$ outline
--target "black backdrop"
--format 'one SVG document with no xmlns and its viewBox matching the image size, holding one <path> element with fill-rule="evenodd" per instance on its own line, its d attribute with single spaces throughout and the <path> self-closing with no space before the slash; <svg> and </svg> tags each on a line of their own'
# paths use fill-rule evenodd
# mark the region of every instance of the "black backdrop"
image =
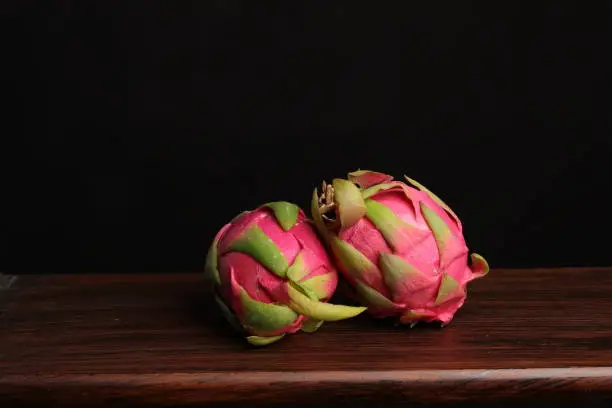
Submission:
<svg viewBox="0 0 612 408">
<path fill-rule="evenodd" d="M 205 1 L 68 1 L 3 3 L 4 109 L 2 129 L 2 211 L 0 269 L 5 272 L 114 272 L 201 271 L 205 253 L 215 231 L 238 212 L 271 200 L 288 200 L 307 206 L 314 185 L 360 167 L 413 176 L 445 199 L 464 221 L 469 247 L 485 255 L 494 267 L 612 265 L 608 161 L 611 154 L 609 121 L 609 2 L 485 2 L 478 6 L 465 2 L 264 2 L 229 0 Z"/>
</svg>

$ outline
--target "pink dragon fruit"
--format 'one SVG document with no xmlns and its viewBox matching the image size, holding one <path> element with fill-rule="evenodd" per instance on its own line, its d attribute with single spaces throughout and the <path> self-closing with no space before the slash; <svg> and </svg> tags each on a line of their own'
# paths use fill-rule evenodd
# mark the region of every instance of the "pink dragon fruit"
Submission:
<svg viewBox="0 0 612 408">
<path fill-rule="evenodd" d="M 407 177 L 407 181 L 416 188 L 411 187 L 385 174 L 371 171 L 356 171 L 348 175 L 348 179 L 334 179 L 332 185 L 323 184 L 322 195 L 315 188 L 312 200 L 312 214 L 318 229 L 330 247 L 337 265 L 356 296 L 374 317 L 397 317 L 401 323 L 413 326 L 420 321 L 428 322 L 439 321 L 444 325 L 448 324 L 465 301 L 467 283 L 486 274 L 489 269 L 487 262 L 478 254 L 471 254 L 471 265 L 468 264 L 468 250 L 462 232 L 461 221 L 445 203 L 419 183 Z"/>
<path fill-rule="evenodd" d="M 271 202 L 252 211 L 242 213 L 219 231 L 208 253 L 206 264 L 206 275 L 214 282 L 217 302 L 227 319 L 239 330 L 247 335 L 247 341 L 254 345 L 265 345 L 279 340 L 286 334 L 302 330 L 308 332 L 316 331 L 323 321 L 333 321 L 350 318 L 363 312 L 366 308 L 331 304 L 326 303 L 334 293 L 338 282 L 338 275 L 314 229 L 303 213 L 296 205 L 286 202 Z"/>
</svg>

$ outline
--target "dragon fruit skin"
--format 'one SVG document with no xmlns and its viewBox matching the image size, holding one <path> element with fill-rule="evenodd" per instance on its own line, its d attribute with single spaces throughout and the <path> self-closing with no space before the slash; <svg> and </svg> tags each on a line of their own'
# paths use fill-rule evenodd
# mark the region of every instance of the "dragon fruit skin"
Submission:
<svg viewBox="0 0 612 408">
<path fill-rule="evenodd" d="M 406 177 L 412 187 L 385 174 L 371 171 L 357 171 L 348 174 L 348 180 L 334 178 L 332 186 L 323 184 L 324 190 L 320 197 L 315 188 L 311 208 L 316 225 L 328 244 L 338 267 L 354 291 L 356 296 L 374 317 L 397 317 L 401 323 L 413 325 L 420 321 L 429 322 L 438 321 L 447 326 L 466 299 L 466 284 L 488 273 L 489 267 L 484 258 L 477 254 L 471 254 L 471 265 L 468 264 L 468 249 L 464 240 L 461 221 L 443 201 L 416 181 Z"/>
<path fill-rule="evenodd" d="M 301 209 L 289 202 L 271 202 L 252 211 L 242 213 L 218 232 L 208 253 L 205 272 L 215 285 L 217 303 L 227 319 L 240 331 L 247 334 L 247 341 L 254 345 L 266 345 L 281 339 L 284 335 L 302 330 L 308 332 L 315 331 L 323 321 L 332 321 L 350 318 L 364 311 L 364 307 L 351 307 L 326 303 L 334 293 L 338 282 L 338 275 L 322 243 Z"/>
</svg>

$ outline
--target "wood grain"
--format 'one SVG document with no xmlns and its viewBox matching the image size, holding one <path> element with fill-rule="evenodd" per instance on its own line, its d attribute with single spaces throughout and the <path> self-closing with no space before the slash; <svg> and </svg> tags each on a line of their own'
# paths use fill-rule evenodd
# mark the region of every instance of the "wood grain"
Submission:
<svg viewBox="0 0 612 408">
<path fill-rule="evenodd" d="M 335 405 L 426 403 L 516 403 L 536 400 L 566 403 L 612 399 L 612 268 L 571 268 L 565 269 L 497 270 L 470 286 L 470 298 L 449 327 L 418 326 L 412 330 L 363 316 L 349 321 L 324 325 L 317 334 L 295 334 L 270 347 L 254 349 L 233 334 L 210 306 L 201 274 L 20 276 L 3 306 L 0 288 L 0 407 L 21 404 L 48 406 L 98 406 L 112 403 L 119 406 L 194 406 L 208 404 L 312 404 L 329 403 Z"/>
</svg>

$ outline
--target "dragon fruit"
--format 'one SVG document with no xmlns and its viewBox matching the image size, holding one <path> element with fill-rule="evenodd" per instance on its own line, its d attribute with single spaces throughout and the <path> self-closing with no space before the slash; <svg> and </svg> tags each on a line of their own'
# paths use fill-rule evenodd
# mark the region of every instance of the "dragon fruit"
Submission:
<svg viewBox="0 0 612 408">
<path fill-rule="evenodd" d="M 462 224 L 454 212 L 439 198 L 419 183 L 405 176 L 411 186 L 378 172 L 360 170 L 349 174 L 347 179 L 334 179 L 332 185 L 323 184 L 321 196 L 315 188 L 312 199 L 311 209 L 315 224 L 329 246 L 336 264 L 358 300 L 368 307 L 368 312 L 375 317 L 396 317 L 401 323 L 413 326 L 419 322 L 441 322 L 442 326 L 447 325 L 465 301 L 467 283 L 488 273 L 488 264 L 482 256 L 472 253 L 468 263 L 468 250 L 462 232 Z"/>
<path fill-rule="evenodd" d="M 208 253 L 206 263 L 206 275 L 214 282 L 216 300 L 225 317 L 236 329 L 245 334 L 248 342 L 258 346 L 267 345 L 299 330 L 310 332 L 317 330 L 323 321 L 334 321 L 350 318 L 363 312 L 365 308 L 325 303 L 331 298 L 338 284 L 338 274 L 315 230 L 302 211 L 294 204 L 286 202 L 271 202 L 249 212 L 243 212 L 218 232 Z"/>
</svg>

